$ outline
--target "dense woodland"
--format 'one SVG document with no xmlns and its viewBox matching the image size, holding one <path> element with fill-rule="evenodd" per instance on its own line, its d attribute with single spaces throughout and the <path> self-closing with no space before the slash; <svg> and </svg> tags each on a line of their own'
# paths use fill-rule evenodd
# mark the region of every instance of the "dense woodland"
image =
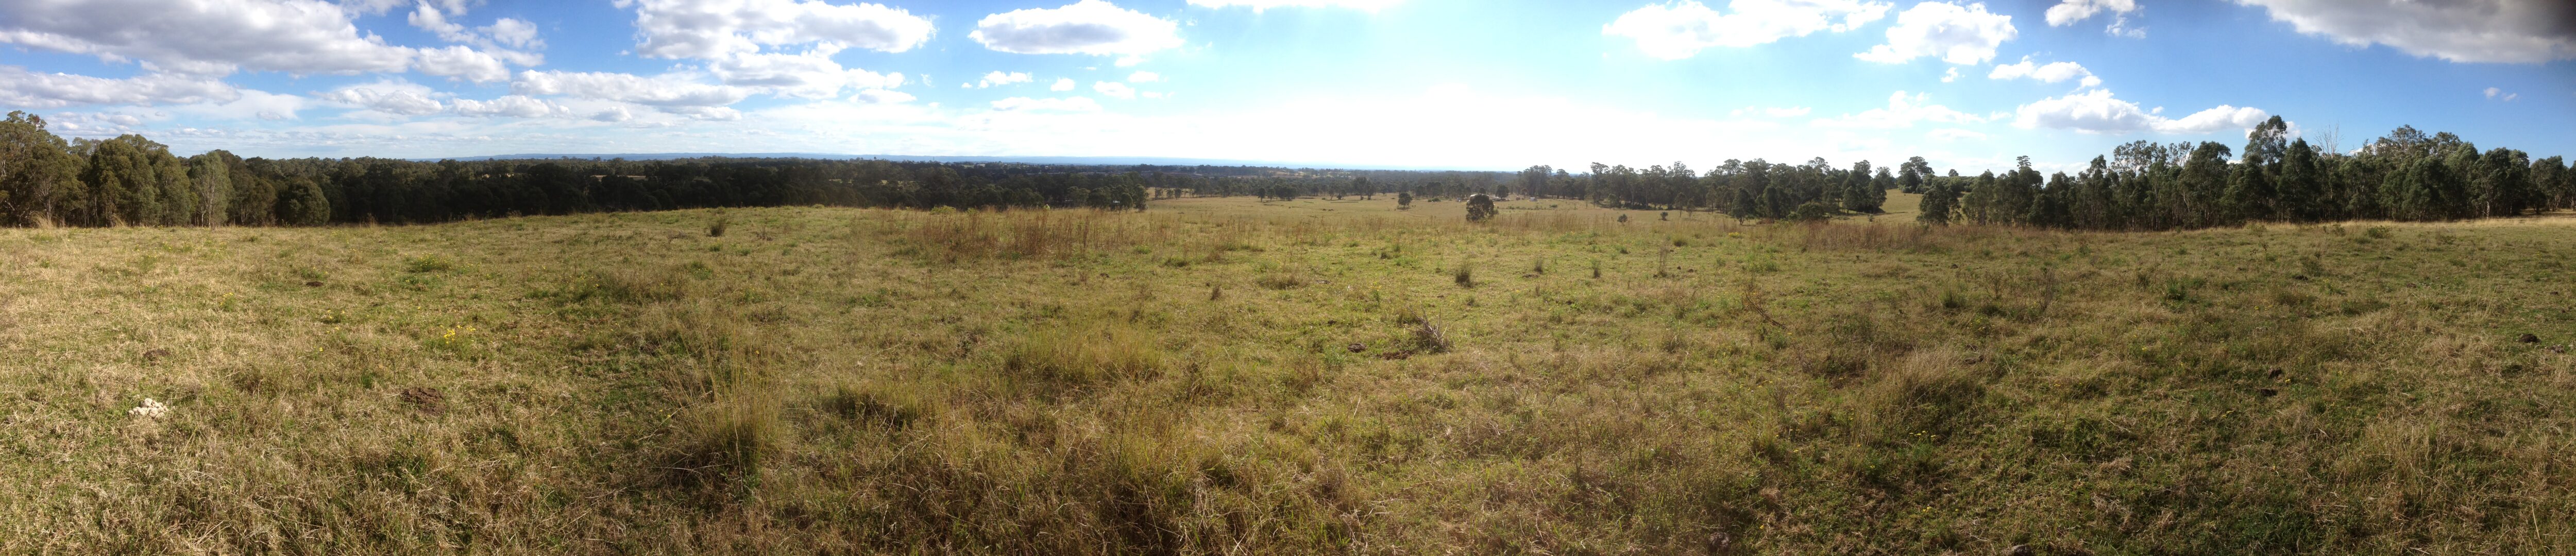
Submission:
<svg viewBox="0 0 2576 556">
<path fill-rule="evenodd" d="M 2502 216 L 2576 206 L 2576 181 L 2559 156 L 2534 161 L 2522 151 L 2500 148 L 2484 151 L 2448 132 L 2430 136 L 2406 126 L 2351 153 L 2336 153 L 2290 137 L 2278 116 L 2252 131 L 2240 152 L 2220 143 L 2127 143 L 2075 175 L 2041 175 L 2024 157 L 2017 168 L 1967 177 L 1952 169 L 1941 176 L 1920 156 L 1888 168 L 1863 161 L 1843 169 L 1819 157 L 1800 164 L 1729 160 L 1703 174 L 1680 162 L 1641 169 L 1595 163 L 1583 175 L 1541 165 L 1517 173 L 1294 169 L 1242 166 L 1064 165 L 719 158 L 650 161 L 561 159 L 427 162 L 371 158 L 246 159 L 221 150 L 183 157 L 140 135 L 65 141 L 36 116 L 14 111 L 0 125 L 0 225 L 315 225 L 333 223 L 421 223 L 518 215 L 697 208 L 802 205 L 931 208 L 1082 208 L 1143 210 L 1155 197 L 1209 196 L 1374 198 L 1381 194 L 1438 199 L 1480 193 L 1578 200 L 1619 208 L 1720 211 L 1740 219 L 1820 219 L 1842 214 L 1877 214 L 1890 189 L 1925 194 L 1917 220 L 1934 224 L 1959 222 L 2077 229 L 2146 230 L 2210 227 L 2253 221 L 2313 221 L 2355 219 L 2442 220 Z"/>
</svg>

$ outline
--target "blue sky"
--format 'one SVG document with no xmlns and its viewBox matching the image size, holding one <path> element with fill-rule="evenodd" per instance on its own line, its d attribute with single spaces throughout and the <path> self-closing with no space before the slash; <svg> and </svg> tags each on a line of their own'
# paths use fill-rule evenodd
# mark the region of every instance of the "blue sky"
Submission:
<svg viewBox="0 0 2576 556">
<path fill-rule="evenodd" d="M 2404 124 L 2545 156 L 2576 153 L 2576 9 L 2551 0 L 2341 0 L 1926 2 L 1847 0 L 1745 0 L 1706 2 L 1479 0 L 1058 0 L 969 1 L 657 0 L 534 2 L 492 0 L 0 0 L 0 107 L 44 114 L 59 133 L 85 138 L 139 132 L 187 154 L 220 147 L 248 156 L 466 156 L 515 153 L 808 152 L 853 154 L 1196 157 L 1325 165 L 1513 169 L 1532 164 L 1715 164 L 1727 159 L 1888 163 L 1915 155 L 1971 173 L 2029 155 L 2046 167 L 2069 168 L 2130 140 L 2242 142 L 2244 128 L 2279 114 L 2304 136 L 2350 148 Z"/>
</svg>

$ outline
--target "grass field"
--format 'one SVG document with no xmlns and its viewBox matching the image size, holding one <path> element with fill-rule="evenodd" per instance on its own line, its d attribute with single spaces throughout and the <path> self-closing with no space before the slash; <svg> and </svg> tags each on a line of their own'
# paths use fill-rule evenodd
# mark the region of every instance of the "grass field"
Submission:
<svg viewBox="0 0 2576 556">
<path fill-rule="evenodd" d="M 909 211 L 795 208 L 516 218 L 418 227 L 0 229 L 0 554 L 762 553 L 1527 554 L 1844 553 L 2212 554 L 2216 553 L 2535 554 L 2576 552 L 2576 297 L 2576 218 L 2557 216 L 2451 224 L 2356 223 L 2127 234 L 1913 226 L 1911 213 L 1817 225 L 1741 225 L 1718 214 L 1604 210 L 1569 201 L 1509 202 L 1494 223 L 1464 224 L 1461 203 L 1226 199 L 1164 200 L 1147 213 Z"/>
</svg>

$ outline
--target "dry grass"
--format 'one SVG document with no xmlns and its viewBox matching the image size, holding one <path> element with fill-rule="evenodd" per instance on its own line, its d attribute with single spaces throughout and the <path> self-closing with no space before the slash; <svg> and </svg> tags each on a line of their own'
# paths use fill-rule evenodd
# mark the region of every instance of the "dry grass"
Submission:
<svg viewBox="0 0 2576 556">
<path fill-rule="evenodd" d="M 1460 202 L 1188 200 L 1146 211 L 911 212 L 801 208 L 523 218 L 420 227 L 0 230 L 0 553 L 726 553 L 1588 554 L 1759 553 L 2165 553 L 2563 553 L 2576 545 L 2575 413 L 2570 217 L 2455 224 L 2348 223 L 2147 234 L 2092 234 L 1860 221 L 1760 226 L 1700 212 L 1619 221 L 1620 211 L 1512 202 L 1488 225 L 1464 224 Z M 168 404 L 159 418 L 128 413 L 147 397 Z"/>
</svg>

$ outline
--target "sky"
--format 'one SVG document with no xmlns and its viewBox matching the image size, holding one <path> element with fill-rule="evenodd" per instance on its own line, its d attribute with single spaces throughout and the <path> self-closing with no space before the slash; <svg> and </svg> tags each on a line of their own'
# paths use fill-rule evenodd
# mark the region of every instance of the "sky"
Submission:
<svg viewBox="0 0 2576 556">
<path fill-rule="evenodd" d="M 0 109 L 35 112 L 63 136 L 101 138 L 138 133 L 187 154 L 222 148 L 244 156 L 436 158 L 527 153 L 820 153 L 943 156 L 1106 156 L 1270 161 L 1305 166 L 1488 169 L 1684 163 L 1705 170 L 1727 159 L 1894 163 L 1912 155 L 1971 174 L 2028 156 L 2045 168 L 2073 168 L 2128 141 L 2243 143 L 2244 130 L 2276 114 L 2309 141 L 2350 150 L 2403 124 L 2543 156 L 2576 154 L 2576 7 L 2560 0 L 2036 0 L 2017 2 L 1818 0 L 1615 1 L 1520 0 L 583 0 L 0 0 Z"/>
</svg>

